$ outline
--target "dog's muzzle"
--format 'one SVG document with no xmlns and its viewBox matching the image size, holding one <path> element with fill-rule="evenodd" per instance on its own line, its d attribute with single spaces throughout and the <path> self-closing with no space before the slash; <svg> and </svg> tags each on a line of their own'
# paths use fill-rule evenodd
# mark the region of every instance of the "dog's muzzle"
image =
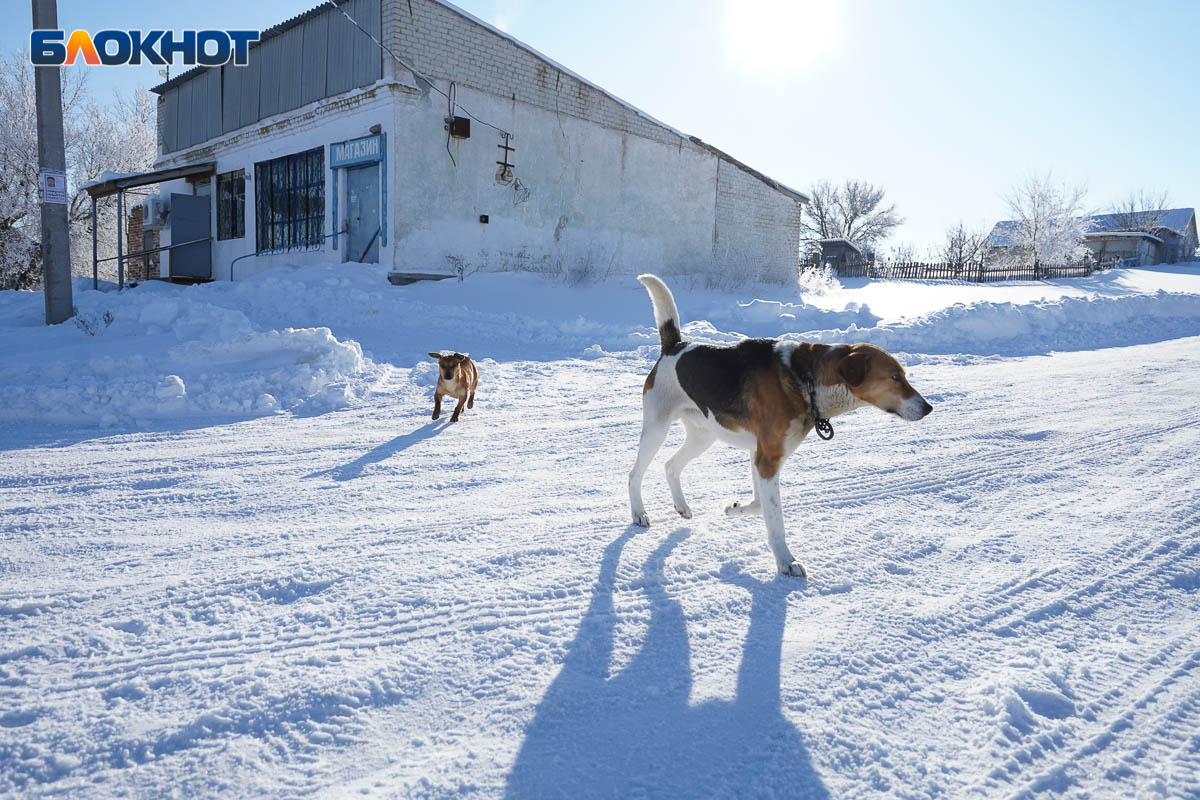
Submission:
<svg viewBox="0 0 1200 800">
<path fill-rule="evenodd" d="M 907 421 L 916 421 L 923 418 L 933 411 L 933 407 L 924 398 L 919 395 L 915 395 L 905 400 L 900 406 L 897 414 Z"/>
</svg>

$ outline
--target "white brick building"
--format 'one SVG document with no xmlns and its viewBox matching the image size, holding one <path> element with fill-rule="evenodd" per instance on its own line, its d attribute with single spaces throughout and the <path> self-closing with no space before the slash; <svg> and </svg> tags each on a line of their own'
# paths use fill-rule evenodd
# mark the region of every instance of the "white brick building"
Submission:
<svg viewBox="0 0 1200 800">
<path fill-rule="evenodd" d="M 672 129 L 444 0 L 343 0 L 336 9 L 323 5 L 271 29 L 250 52 L 250 66 L 191 70 L 159 86 L 159 168 L 212 163 L 212 176 L 164 185 L 163 193 L 211 194 L 212 279 L 229 279 L 232 260 L 274 246 L 284 252 L 238 261 L 238 278 L 275 262 L 379 261 L 399 271 L 444 272 L 456 263 L 471 269 L 593 270 L 598 273 L 738 271 L 780 281 L 793 277 L 798 259 L 801 205 L 808 199 L 693 137 Z M 405 65 L 382 52 L 369 36 L 378 37 Z M 346 234 L 303 245 L 339 231 Z"/>
</svg>

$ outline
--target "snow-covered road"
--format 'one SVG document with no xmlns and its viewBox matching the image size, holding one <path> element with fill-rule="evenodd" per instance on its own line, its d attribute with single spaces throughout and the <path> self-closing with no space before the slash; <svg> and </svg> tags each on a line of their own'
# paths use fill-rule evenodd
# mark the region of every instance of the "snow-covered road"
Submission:
<svg viewBox="0 0 1200 800">
<path fill-rule="evenodd" d="M 937 408 L 925 421 L 909 425 L 867 408 L 837 420 L 834 441 L 807 440 L 783 470 L 783 492 L 792 549 L 810 570 L 808 582 L 775 576 L 761 519 L 723 517 L 721 507 L 750 490 L 745 454 L 715 446 L 683 474 L 695 519 L 676 516 L 658 465 L 645 480 L 650 530 L 629 527 L 625 482 L 638 437 L 640 386 L 653 356 L 636 350 L 588 359 L 482 361 L 479 403 L 459 424 L 430 423 L 427 389 L 401 369 L 379 378 L 364 401 L 339 411 L 187 425 L 178 419 L 138 433 L 4 422 L 0 437 L 0 791 L 31 796 L 632 798 L 637 797 L 1194 797 L 1200 793 L 1200 337 L 1132 347 L 1009 358 L 910 356 L 910 379 Z M 680 442 L 676 430 L 656 465 Z"/>
</svg>

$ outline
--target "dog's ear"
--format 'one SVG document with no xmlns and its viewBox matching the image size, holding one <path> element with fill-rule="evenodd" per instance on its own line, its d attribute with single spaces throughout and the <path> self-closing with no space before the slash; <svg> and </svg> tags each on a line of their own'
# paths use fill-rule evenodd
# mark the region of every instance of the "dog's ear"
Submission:
<svg viewBox="0 0 1200 800">
<path fill-rule="evenodd" d="M 434 352 L 428 352 L 428 355 L 431 357 L 435 360 L 440 360 L 442 356 L 438 353 Z"/>
<path fill-rule="evenodd" d="M 838 373 L 845 382 L 852 388 L 858 387 L 865 379 L 869 370 L 870 355 L 860 350 L 851 352 L 838 363 Z"/>
</svg>

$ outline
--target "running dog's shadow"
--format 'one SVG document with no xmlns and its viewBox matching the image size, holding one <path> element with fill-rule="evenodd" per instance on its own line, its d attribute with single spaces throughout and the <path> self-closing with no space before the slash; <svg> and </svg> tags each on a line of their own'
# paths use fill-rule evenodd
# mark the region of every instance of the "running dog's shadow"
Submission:
<svg viewBox="0 0 1200 800">
<path fill-rule="evenodd" d="M 662 570 L 667 556 L 687 532 L 676 532 L 646 562 L 640 586 L 650 598 L 651 614 L 643 647 L 627 667 L 609 678 L 614 633 L 613 586 L 621 551 L 637 530 L 632 527 L 606 548 L 596 589 L 560 672 L 539 704 L 507 782 L 507 798 L 723 798 L 772 796 L 828 800 L 829 794 L 813 768 L 798 729 L 782 715 L 780 705 L 780 658 L 788 594 L 797 584 L 785 578 L 763 584 L 733 570 L 721 578 L 751 592 L 752 604 L 734 700 L 689 705 L 692 679 L 685 617 L 679 603 L 664 590 Z"/>
<path fill-rule="evenodd" d="M 403 434 L 375 447 L 353 461 L 346 464 L 315 472 L 304 477 L 308 478 L 329 477 L 337 481 L 345 481 L 358 478 L 367 466 L 383 461 L 400 452 L 420 442 L 435 436 L 450 425 L 449 416 L 444 416 L 441 420 L 428 422 L 408 433 Z"/>
</svg>

